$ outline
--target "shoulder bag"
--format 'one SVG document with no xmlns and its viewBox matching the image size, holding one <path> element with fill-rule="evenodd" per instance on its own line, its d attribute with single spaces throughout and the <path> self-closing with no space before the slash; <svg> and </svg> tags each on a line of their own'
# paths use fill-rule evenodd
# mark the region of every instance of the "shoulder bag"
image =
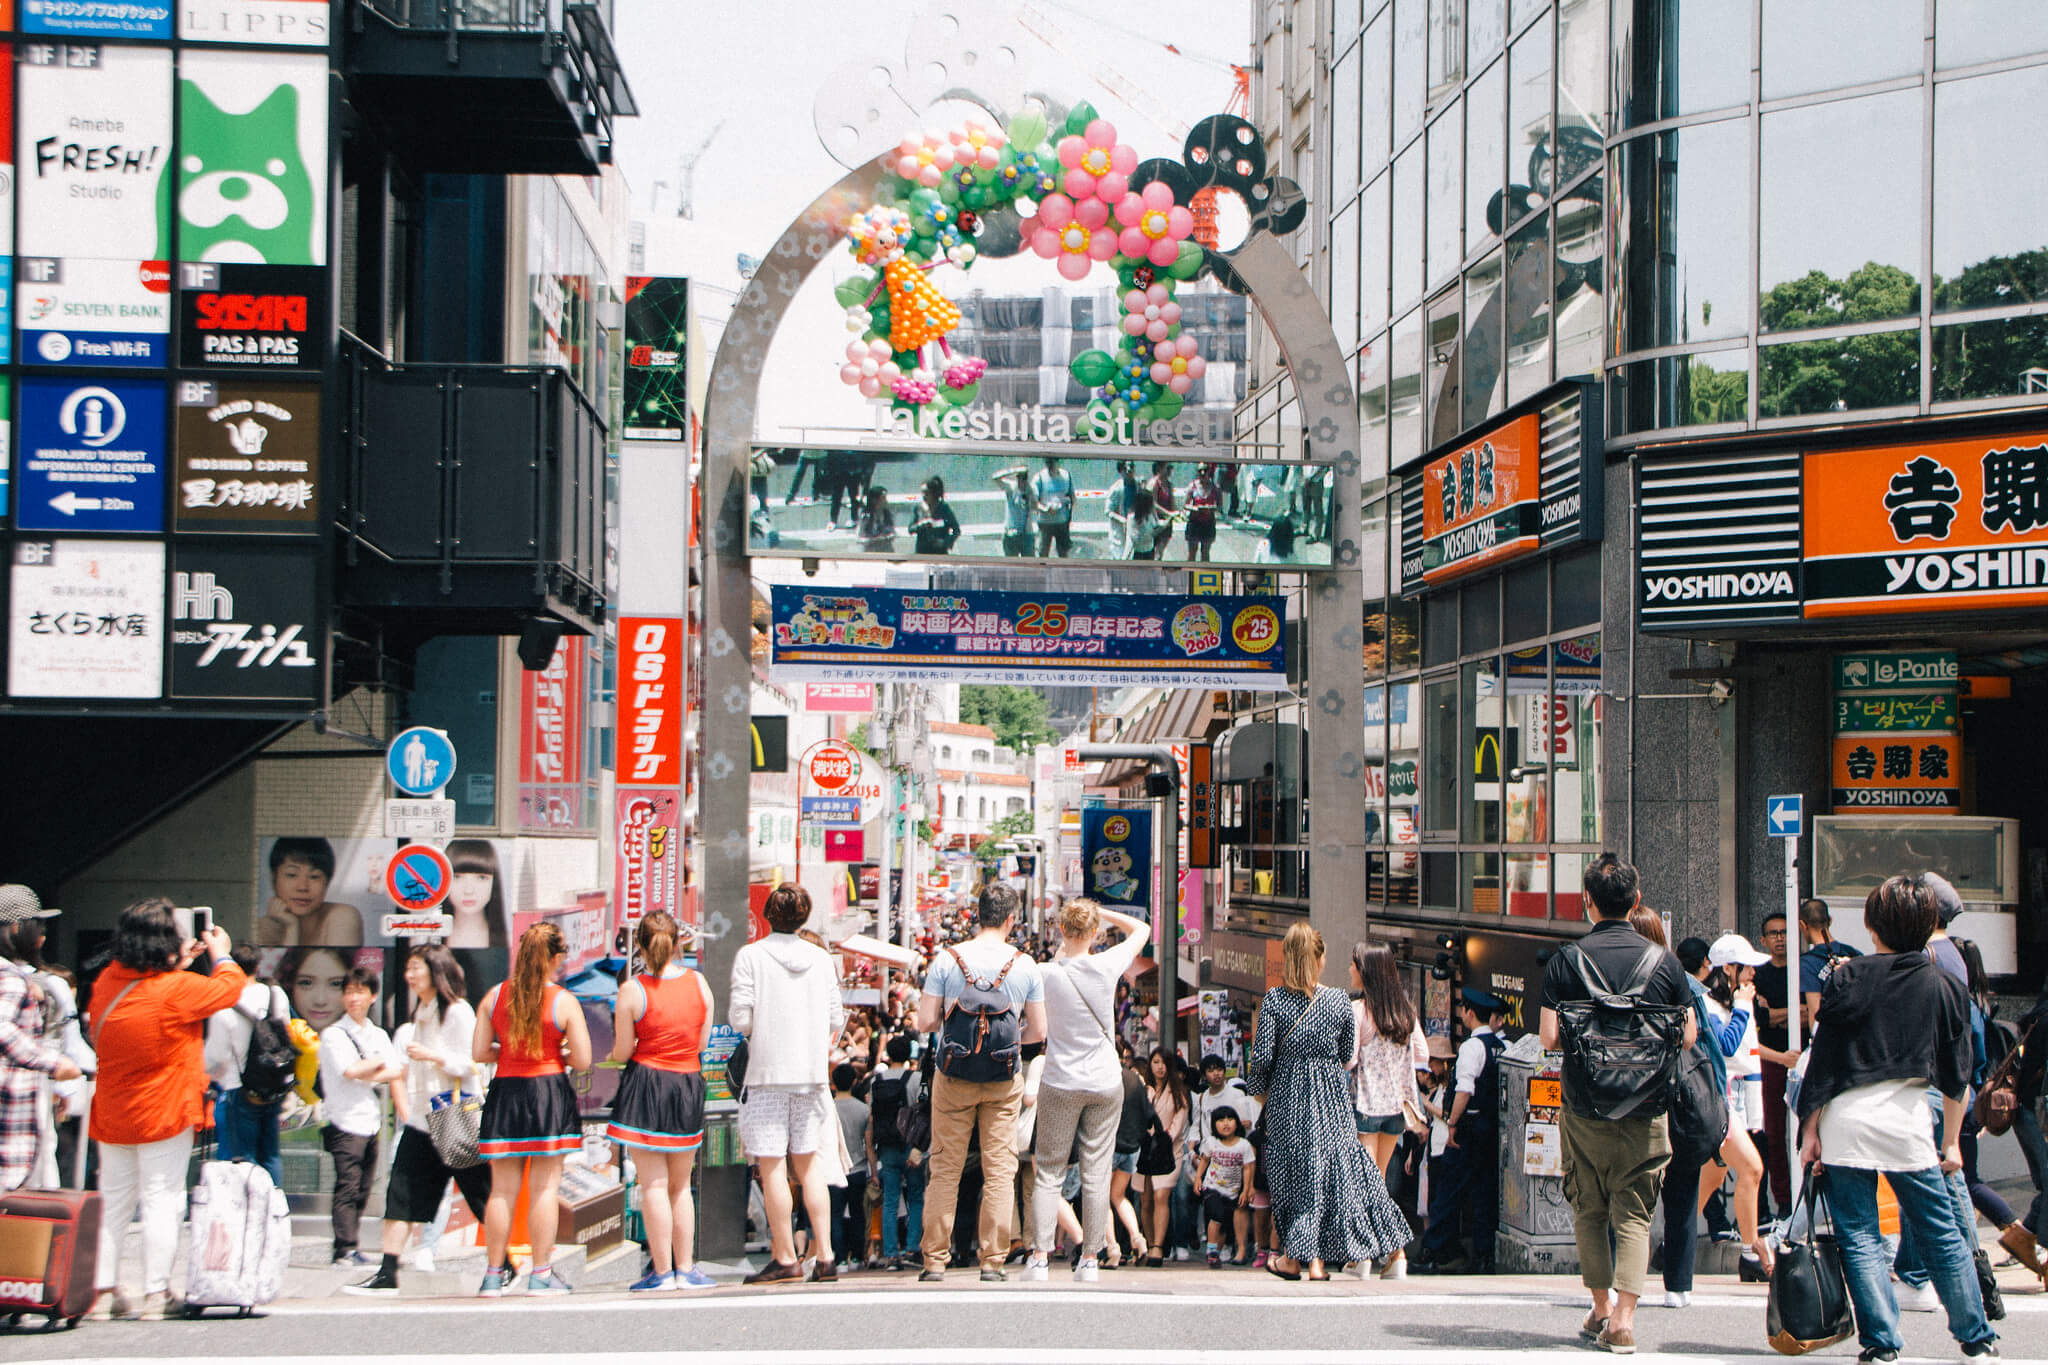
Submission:
<svg viewBox="0 0 2048 1365">
<path fill-rule="evenodd" d="M 1778 1251 L 1768 1290 L 1766 1331 L 1769 1345 L 1782 1355 L 1801 1355 L 1833 1345 L 1855 1334 L 1856 1324 L 1835 1236 L 1818 1234 L 1815 1227 L 1825 1209 L 1824 1174 L 1810 1167 L 1800 1196 L 1807 1213 L 1805 1239 L 1786 1242 Z M 1799 1221 L 1795 1210 L 1793 1225 Z"/>
</svg>

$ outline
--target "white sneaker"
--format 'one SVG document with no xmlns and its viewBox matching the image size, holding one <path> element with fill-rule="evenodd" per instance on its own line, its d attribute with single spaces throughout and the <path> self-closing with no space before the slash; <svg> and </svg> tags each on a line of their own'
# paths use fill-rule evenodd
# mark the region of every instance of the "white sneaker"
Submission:
<svg viewBox="0 0 2048 1365">
<path fill-rule="evenodd" d="M 1020 1282 L 1046 1282 L 1049 1278 L 1049 1264 L 1045 1261 L 1033 1259 L 1027 1261 L 1019 1275 Z"/>
<path fill-rule="evenodd" d="M 1690 1291 L 1667 1291 L 1664 1296 L 1663 1307 L 1671 1309 L 1681 1309 L 1689 1307 L 1690 1301 Z"/>
<path fill-rule="evenodd" d="M 1089 1257 L 1081 1260 L 1074 1268 L 1073 1277 L 1076 1282 L 1087 1283 L 1097 1283 L 1099 1278 L 1097 1259 Z"/>
<path fill-rule="evenodd" d="M 1899 1309 L 1904 1312 L 1935 1313 L 1941 1310 L 1942 1306 L 1937 1292 L 1931 1283 L 1916 1289 L 1901 1283 L 1896 1288 L 1896 1296 Z"/>
<path fill-rule="evenodd" d="M 413 1269 L 422 1272 L 431 1273 L 436 1270 L 436 1262 L 433 1252 L 429 1249 L 422 1247 L 414 1253 L 411 1264 Z"/>
<path fill-rule="evenodd" d="M 1190 1258 L 1189 1250 L 1183 1246 L 1174 1248 L 1172 1259 L 1176 1262 L 1187 1262 Z"/>
</svg>

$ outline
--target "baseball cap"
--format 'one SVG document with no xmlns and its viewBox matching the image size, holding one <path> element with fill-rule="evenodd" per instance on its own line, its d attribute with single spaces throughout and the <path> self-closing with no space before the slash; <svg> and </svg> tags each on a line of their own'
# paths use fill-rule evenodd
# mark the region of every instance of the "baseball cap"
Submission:
<svg viewBox="0 0 2048 1365">
<path fill-rule="evenodd" d="M 1709 948 L 1707 961 L 1714 966 L 1741 965 L 1758 966 L 1770 964 L 1770 956 L 1758 950 L 1743 936 L 1734 932 L 1718 937 Z"/>
<path fill-rule="evenodd" d="M 55 917 L 61 913 L 56 907 L 43 908 L 37 894 L 28 886 L 21 884 L 0 884 L 0 925 L 13 924 L 32 919 L 47 919 Z"/>
<path fill-rule="evenodd" d="M 1920 880 L 1923 887 L 1934 898 L 1941 926 L 1946 927 L 1963 912 L 1963 903 L 1958 891 L 1947 879 L 1934 872 L 1923 873 Z"/>
</svg>

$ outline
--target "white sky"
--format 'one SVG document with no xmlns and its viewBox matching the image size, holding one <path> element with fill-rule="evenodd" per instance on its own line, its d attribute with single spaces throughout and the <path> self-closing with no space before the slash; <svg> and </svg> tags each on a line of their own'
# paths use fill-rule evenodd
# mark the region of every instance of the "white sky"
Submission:
<svg viewBox="0 0 2048 1365">
<path fill-rule="evenodd" d="M 641 115 L 619 122 L 616 157 L 631 189 L 635 216 L 649 219 L 647 266 L 650 273 L 686 274 L 706 289 L 708 306 L 741 287 L 736 255 L 763 256 L 794 217 L 846 171 L 820 144 L 812 115 L 820 90 L 858 88 L 877 61 L 923 69 L 958 48 L 1025 6 L 1003 0 L 871 0 L 864 5 L 808 0 L 758 0 L 740 6 L 668 0 L 616 0 L 616 38 Z M 1224 63 L 1250 61 L 1250 0 L 1179 0 L 1128 23 L 1118 9 L 1059 0 L 1030 0 L 1040 26 L 1064 34 L 1075 61 L 1027 39 L 1016 56 L 1040 87 L 1069 103 L 1091 102 L 1144 157 L 1180 154 L 1181 141 L 1160 124 L 1190 123 L 1223 109 L 1233 85 Z M 836 377 L 848 336 L 829 287 L 855 267 L 850 255 L 837 254 L 798 297 L 770 357 L 763 387 L 761 435 L 798 423 L 866 425 L 866 404 Z M 1060 281 L 1050 264 L 1028 254 L 1019 260 L 979 262 L 969 274 L 943 268 L 932 275 L 942 291 L 1022 292 Z M 967 110 L 958 105 L 921 117 L 897 105 L 882 117 L 888 140 L 927 124 L 948 125 Z M 678 161 L 702 145 L 724 118 L 695 168 L 692 222 L 676 220 Z M 1111 83 L 1126 82 L 1145 111 L 1133 108 L 1093 77 L 1099 70 Z M 1088 284 L 1114 283 L 1108 266 L 1098 266 Z M 959 38 L 948 36 L 947 16 L 958 16 Z"/>
</svg>

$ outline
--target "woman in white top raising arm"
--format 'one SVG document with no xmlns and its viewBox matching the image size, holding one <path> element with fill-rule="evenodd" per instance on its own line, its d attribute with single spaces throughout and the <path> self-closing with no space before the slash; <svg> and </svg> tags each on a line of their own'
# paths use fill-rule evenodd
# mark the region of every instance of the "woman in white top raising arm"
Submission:
<svg viewBox="0 0 2048 1365">
<path fill-rule="evenodd" d="M 1046 1026 L 1045 1064 L 1037 1101 L 1031 1248 L 1022 1279 L 1046 1280 L 1062 1184 L 1079 1132 L 1083 1239 L 1074 1277 L 1083 1282 L 1097 1279 L 1097 1254 L 1107 1240 L 1111 1165 L 1124 1095 L 1115 1044 L 1114 1010 L 1116 985 L 1146 943 L 1150 932 L 1145 922 L 1084 900 L 1071 900 L 1059 911 L 1062 950 L 1044 969 Z M 1104 922 L 1123 933 L 1123 941 L 1099 953 L 1090 951 Z"/>
</svg>

